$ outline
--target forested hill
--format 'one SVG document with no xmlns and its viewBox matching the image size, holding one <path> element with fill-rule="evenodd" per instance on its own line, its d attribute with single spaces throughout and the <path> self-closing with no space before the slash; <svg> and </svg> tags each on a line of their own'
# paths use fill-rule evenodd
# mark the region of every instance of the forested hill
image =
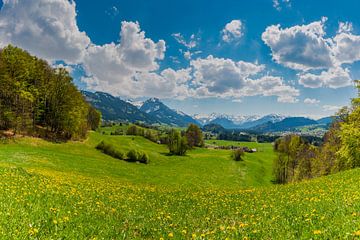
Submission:
<svg viewBox="0 0 360 240">
<path fill-rule="evenodd" d="M 54 139 L 77 139 L 86 137 L 88 129 L 97 127 L 101 117 L 99 113 L 87 103 L 82 95 L 73 83 L 72 79 L 68 72 L 62 68 L 52 68 L 46 61 L 39 59 L 20 49 L 10 45 L 0 50 L 0 130 L 5 130 L 14 134 L 18 133 Z"/>
</svg>

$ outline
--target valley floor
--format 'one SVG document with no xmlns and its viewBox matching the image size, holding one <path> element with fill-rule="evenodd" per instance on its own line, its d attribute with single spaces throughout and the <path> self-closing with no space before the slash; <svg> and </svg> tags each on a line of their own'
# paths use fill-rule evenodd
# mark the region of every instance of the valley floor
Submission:
<svg viewBox="0 0 360 240">
<path fill-rule="evenodd" d="M 354 170 L 305 182 L 280 186 L 271 184 L 271 165 L 274 157 L 271 144 L 248 143 L 250 147 L 258 148 L 259 152 L 246 155 L 244 162 L 235 162 L 230 159 L 230 152 L 226 150 L 202 149 L 191 150 L 185 157 L 175 157 L 167 156 L 167 148 L 139 137 L 103 135 L 93 132 L 86 142 L 71 142 L 63 144 L 50 143 L 39 139 L 25 138 L 0 145 L 0 239 L 7 239 L 188 239 L 240 239 L 244 238 L 257 239 L 354 239 L 360 237 L 360 170 Z M 148 153 L 151 161 L 149 165 L 130 163 L 113 159 L 95 150 L 95 145 L 104 138 L 122 150 L 137 148 Z M 225 144 L 216 142 L 208 144 Z"/>
</svg>

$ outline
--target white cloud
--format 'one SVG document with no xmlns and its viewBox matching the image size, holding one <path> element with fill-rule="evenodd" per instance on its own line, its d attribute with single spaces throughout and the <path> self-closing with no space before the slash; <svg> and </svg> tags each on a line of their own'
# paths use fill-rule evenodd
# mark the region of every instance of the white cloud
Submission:
<svg viewBox="0 0 360 240">
<path fill-rule="evenodd" d="M 112 43 L 100 46 L 92 45 L 88 48 L 83 64 L 86 72 L 91 77 L 82 79 L 94 89 L 105 91 L 125 96 L 147 94 L 145 88 L 139 88 L 139 82 L 137 78 L 152 71 L 158 70 L 159 66 L 157 61 L 163 59 L 166 48 L 163 39 L 155 43 L 150 39 L 145 37 L 145 32 L 141 31 L 138 23 L 130 22 L 122 22 L 120 35 L 121 39 L 119 44 Z"/>
<path fill-rule="evenodd" d="M 323 105 L 323 110 L 329 112 L 336 112 L 342 108 L 341 106 L 329 105 Z"/>
<path fill-rule="evenodd" d="M 353 31 L 353 26 L 351 22 L 339 22 L 339 27 L 337 33 L 348 33 Z"/>
<path fill-rule="evenodd" d="M 194 97 L 214 97 L 227 98 L 239 100 L 247 96 L 276 96 L 279 102 L 296 102 L 299 91 L 285 83 L 281 77 L 264 76 L 265 66 L 260 64 L 221 58 L 216 58 L 212 56 L 191 60 L 188 68 L 175 70 L 169 68 L 159 72 L 159 61 L 163 60 L 166 50 L 165 41 L 161 40 L 157 41 L 147 38 L 137 22 L 121 22 L 120 43 L 110 43 L 102 45 L 96 45 L 92 43 L 86 33 L 79 30 L 76 20 L 76 6 L 73 1 L 63 0 L 30 0 L 26 1 L 6 0 L 0 12 L 0 47 L 10 43 L 25 49 L 33 54 L 51 61 L 62 60 L 63 64 L 58 66 L 72 67 L 78 64 L 82 66 L 86 74 L 82 79 L 89 89 L 103 91 L 122 96 L 141 97 L 179 98 Z M 190 59 L 201 52 L 193 50 L 198 46 L 199 38 L 194 35 L 190 36 L 190 40 L 186 41 L 181 34 L 174 34 L 175 39 L 188 50 L 183 53 Z M 241 25 L 235 20 L 225 27 L 228 39 L 241 37 Z"/>
<path fill-rule="evenodd" d="M 173 33 L 172 35 L 176 41 L 180 44 L 184 46 L 188 49 L 190 49 L 195 48 L 198 44 L 199 38 L 194 35 L 196 34 L 193 34 L 191 35 L 189 40 L 187 41 L 186 41 L 184 36 L 180 33 Z"/>
<path fill-rule="evenodd" d="M 195 87 L 195 92 L 198 97 L 218 97 L 227 98 L 231 97 L 239 100 L 241 97 L 252 96 L 277 96 L 279 102 L 297 102 L 296 98 L 299 94 L 298 90 L 284 83 L 283 78 L 271 76 L 256 77 L 265 69 L 264 65 L 260 65 L 242 61 L 236 62 L 230 59 L 216 58 L 210 55 L 207 58 L 194 60 L 190 63 L 193 68 L 194 74 L 194 79 L 192 83 Z"/>
<path fill-rule="evenodd" d="M 271 48 L 273 59 L 278 63 L 290 68 L 298 70 L 304 70 L 329 68 L 329 67 L 333 66 L 333 61 L 331 49 L 328 42 L 324 37 L 325 33 L 324 28 L 324 24 L 327 18 L 323 18 L 322 20 L 311 23 L 307 25 L 295 26 L 283 29 L 278 25 L 274 25 L 267 27 L 265 31 L 262 35 L 262 40 Z"/>
<path fill-rule="evenodd" d="M 232 21 L 226 24 L 224 28 L 221 32 L 222 36 L 222 40 L 228 43 L 232 41 L 236 40 L 242 37 L 243 35 L 243 23 L 240 21 L 242 20 L 232 20 Z"/>
<path fill-rule="evenodd" d="M 0 14 L 0 48 L 8 44 L 12 44 L 22 48 L 39 57 L 47 59 L 48 61 L 63 60 L 69 63 L 80 63 L 84 55 L 86 48 L 90 44 L 90 40 L 86 33 L 79 30 L 76 20 L 76 5 L 74 1 L 60 0 L 54 0 L 50 1 L 44 0 L 30 0 L 24 1 L 8 0 L 3 2 Z"/>
<path fill-rule="evenodd" d="M 184 36 L 180 33 L 173 33 L 172 36 L 179 44 L 183 45 L 186 49 L 187 50 L 179 49 L 179 50 L 183 55 L 186 60 L 191 60 L 194 55 L 201 53 L 201 51 L 194 51 L 194 49 L 198 46 L 200 39 L 200 37 L 198 37 L 194 34 L 191 35 L 189 40 L 187 41 Z"/>
<path fill-rule="evenodd" d="M 349 70 L 346 68 L 336 67 L 334 68 L 330 68 L 330 69 L 326 71 L 322 71 L 319 75 L 310 73 L 303 73 L 299 74 L 299 83 L 304 86 L 310 88 L 317 88 L 321 87 L 338 88 L 352 85 L 352 80 L 350 76 Z"/>
<path fill-rule="evenodd" d="M 322 17 L 322 20 L 311 23 L 307 25 L 295 26 L 289 28 L 281 29 L 279 25 L 270 25 L 262 35 L 263 41 L 270 47 L 274 61 L 287 67 L 300 71 L 298 74 L 299 78 L 299 83 L 305 87 L 314 88 L 324 87 L 335 88 L 350 86 L 352 82 L 349 69 L 342 66 L 344 64 L 350 64 L 360 60 L 360 36 L 352 34 L 353 27 L 351 22 L 340 22 L 337 34 L 332 38 L 325 38 L 324 25 L 327 19 Z M 314 70 L 323 70 L 315 75 Z"/>
<path fill-rule="evenodd" d="M 215 58 L 211 55 L 204 59 L 199 59 L 191 61 L 191 65 L 194 69 L 194 74 L 195 78 L 194 82 L 198 85 L 206 88 L 209 93 L 222 94 L 227 92 L 232 89 L 236 89 L 241 88 L 245 85 L 248 77 L 257 73 L 258 73 L 264 69 L 264 65 L 258 65 L 241 61 L 235 62 L 230 59 L 219 58 Z"/>
<path fill-rule="evenodd" d="M 304 98 L 304 103 L 307 104 L 313 105 L 321 103 L 320 102 L 320 100 L 311 98 L 306 98 L 305 100 Z"/>
<path fill-rule="evenodd" d="M 299 90 L 293 87 L 286 84 L 285 83 L 281 77 L 271 76 L 264 76 L 259 79 L 255 80 L 252 80 L 250 85 L 248 89 L 247 89 L 249 97 L 250 96 L 258 95 L 269 96 L 277 96 L 277 98 L 278 102 L 287 103 L 294 103 L 299 102 L 297 98 L 300 94 Z"/>
<path fill-rule="evenodd" d="M 160 74 L 152 73 L 139 73 L 135 78 L 137 79 L 136 86 L 138 90 L 137 96 L 141 97 L 145 94 L 149 97 L 172 98 L 182 99 L 186 98 L 190 96 L 192 90 L 188 87 L 188 83 L 191 79 L 190 68 L 186 69 L 181 69 L 176 71 L 169 68 L 164 70 Z"/>
<path fill-rule="evenodd" d="M 340 22 L 339 24 L 339 28 L 338 33 L 333 39 L 333 48 L 334 54 L 339 64 L 346 63 L 352 63 L 360 60 L 360 36 L 351 34 L 352 29 L 352 24 L 347 22 L 345 23 Z"/>
<path fill-rule="evenodd" d="M 288 7 L 292 6 L 291 5 L 291 4 L 290 0 L 273 0 L 273 6 L 276 10 L 281 11 L 282 9 L 282 5 L 284 5 Z"/>
</svg>

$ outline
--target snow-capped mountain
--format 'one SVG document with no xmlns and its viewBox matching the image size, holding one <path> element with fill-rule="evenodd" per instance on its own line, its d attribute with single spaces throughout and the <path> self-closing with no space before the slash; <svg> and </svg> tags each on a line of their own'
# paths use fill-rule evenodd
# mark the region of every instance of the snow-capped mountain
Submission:
<svg viewBox="0 0 360 240">
<path fill-rule="evenodd" d="M 170 125 L 180 126 L 181 127 L 185 127 L 189 124 L 191 123 L 198 124 L 199 126 L 199 122 L 183 112 L 171 109 L 159 100 L 160 99 L 155 98 L 151 98 L 146 101 L 143 104 L 140 108 L 140 110 L 158 119 L 163 123 Z"/>
<path fill-rule="evenodd" d="M 235 115 L 221 114 L 213 113 L 208 115 L 204 114 L 197 114 L 193 116 L 197 120 L 204 125 L 208 124 L 213 123 L 219 124 L 225 128 L 232 129 L 240 128 L 245 129 L 249 128 L 269 122 L 273 123 L 281 121 L 286 117 L 278 114 L 273 114 L 267 115 L 262 117 L 258 115 L 250 115 L 246 116 L 242 115 Z"/>
<path fill-rule="evenodd" d="M 140 108 L 143 104 L 145 102 L 141 101 L 136 101 L 132 99 L 129 99 L 125 100 L 125 101 L 133 105 L 138 108 Z"/>
<path fill-rule="evenodd" d="M 226 119 L 231 121 L 235 124 L 241 124 L 245 122 L 252 121 L 254 121 L 260 118 L 260 116 L 256 115 L 243 116 L 241 115 L 235 115 L 223 114 L 214 113 L 210 114 L 197 114 L 193 115 L 194 118 L 204 125 L 210 123 L 215 120 L 218 119 Z"/>
<path fill-rule="evenodd" d="M 81 91 L 87 101 L 94 107 L 100 111 L 101 111 L 103 119 L 109 121 L 123 121 L 134 122 L 138 121 L 145 122 L 150 124 L 161 123 L 158 119 L 152 116 L 141 111 L 136 107 L 130 103 L 122 100 L 118 97 L 115 97 L 107 93 L 102 92 L 98 92 L 92 93 L 93 92 Z"/>
</svg>

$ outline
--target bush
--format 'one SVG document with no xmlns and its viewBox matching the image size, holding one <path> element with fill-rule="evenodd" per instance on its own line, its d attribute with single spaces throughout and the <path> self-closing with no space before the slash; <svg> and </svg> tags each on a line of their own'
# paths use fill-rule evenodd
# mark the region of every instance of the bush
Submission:
<svg viewBox="0 0 360 240">
<path fill-rule="evenodd" d="M 140 157 L 140 153 L 136 150 L 132 149 L 127 153 L 127 160 L 132 161 L 134 162 L 139 161 Z"/>
<path fill-rule="evenodd" d="M 242 148 L 238 148 L 238 149 L 233 150 L 232 155 L 232 159 L 235 161 L 243 161 L 243 158 L 242 158 L 245 154 L 243 149 Z"/>
<path fill-rule="evenodd" d="M 149 162 L 149 158 L 147 154 L 145 153 L 143 153 L 140 160 L 141 163 L 148 164 Z"/>
<path fill-rule="evenodd" d="M 142 152 L 136 151 L 138 150 L 131 149 L 127 154 L 127 161 L 132 162 L 138 162 L 146 164 L 149 163 L 149 158 L 147 154 Z"/>
<path fill-rule="evenodd" d="M 96 150 L 97 149 L 110 156 L 114 158 L 120 159 L 123 160 L 124 158 L 124 153 L 117 150 L 115 148 L 113 145 L 106 143 L 103 141 L 102 141 L 96 146 Z"/>
</svg>

